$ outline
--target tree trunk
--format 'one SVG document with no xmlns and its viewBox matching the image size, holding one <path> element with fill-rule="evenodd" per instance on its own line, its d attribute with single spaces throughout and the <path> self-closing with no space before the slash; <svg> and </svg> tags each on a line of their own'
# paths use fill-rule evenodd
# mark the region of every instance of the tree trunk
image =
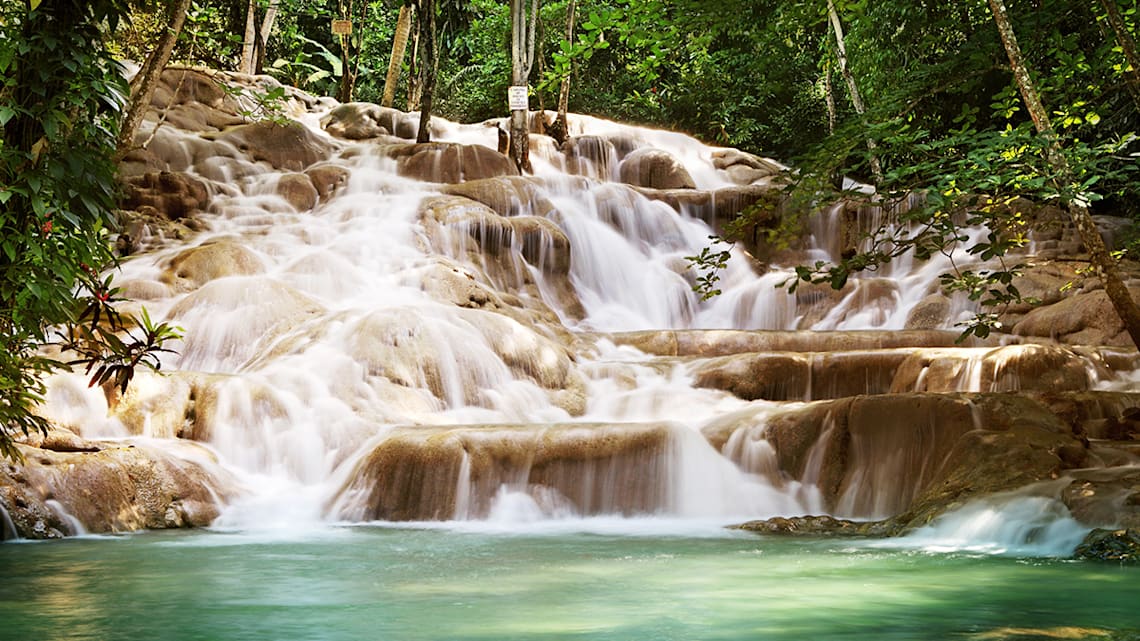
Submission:
<svg viewBox="0 0 1140 641">
<path fill-rule="evenodd" d="M 512 86 L 526 86 L 534 59 L 535 33 L 538 10 L 538 0 L 531 0 L 529 17 L 526 10 L 526 0 L 511 0 L 512 38 L 511 43 L 512 65 Z M 531 165 L 529 159 L 529 109 L 517 109 L 511 111 L 510 126 L 510 156 L 521 172 L 531 172 Z"/>
<path fill-rule="evenodd" d="M 395 93 L 411 27 L 412 15 L 412 8 L 410 4 L 404 4 L 400 10 L 384 87 L 381 105 L 385 107 L 391 107 L 394 100 Z"/>
<path fill-rule="evenodd" d="M 569 137 L 567 117 L 571 78 L 571 73 L 569 69 L 567 75 L 561 79 L 556 119 L 549 132 L 552 137 L 561 145 Z M 571 0 L 567 6 L 566 29 L 565 36 L 567 41 L 573 43 L 575 30 L 577 0 Z"/>
<path fill-rule="evenodd" d="M 361 13 L 357 20 L 353 21 L 353 30 L 351 34 L 340 36 L 342 51 L 342 74 L 335 99 L 342 103 L 352 102 L 362 49 L 363 39 L 362 28 L 367 15 L 368 3 L 364 1 Z M 353 0 L 339 0 L 340 15 L 343 19 L 353 20 Z"/>
<path fill-rule="evenodd" d="M 417 143 L 425 143 L 430 141 L 430 129 L 431 111 L 436 71 L 435 59 L 436 55 L 435 46 L 435 34 L 436 26 L 434 0 L 421 0 L 420 26 L 424 48 L 424 57 L 421 67 L 421 91 L 420 119 L 417 139 Z"/>
<path fill-rule="evenodd" d="M 1047 112 L 1040 98 L 1025 63 L 1003 0 L 988 0 L 993 15 L 1010 61 L 1010 66 L 1024 102 L 1039 135 L 1048 140 L 1047 158 L 1060 180 L 1069 183 L 1073 180 L 1072 171 L 1063 153 Z M 1070 217 L 1090 255 L 1090 261 L 1097 270 L 1104 285 L 1107 294 L 1134 344 L 1140 347 L 1140 311 L 1121 277 L 1116 260 L 1111 256 L 1091 216 L 1086 208 L 1070 201 L 1068 208 Z"/>
<path fill-rule="evenodd" d="M 249 74 L 253 74 L 256 56 L 257 34 L 256 12 L 257 6 L 256 0 L 248 0 L 247 4 L 246 19 L 242 45 L 242 50 L 238 70 L 240 73 Z"/>
<path fill-rule="evenodd" d="M 1128 89 L 1139 111 L 1140 109 L 1140 56 L 1137 52 L 1137 46 L 1123 19 L 1118 6 L 1116 0 L 1099 0 L 1106 12 L 1108 20 L 1115 34 L 1117 42 L 1120 46 L 1126 62 L 1132 69 L 1125 73 Z"/>
<path fill-rule="evenodd" d="M 131 96 L 120 129 L 116 146 L 115 161 L 119 160 L 133 148 L 134 137 L 150 104 L 158 81 L 173 51 L 189 10 L 192 0 L 178 0 L 167 17 L 169 25 L 135 77 L 130 84 Z"/>
<path fill-rule="evenodd" d="M 837 113 L 832 82 L 831 69 L 830 62 L 824 62 L 824 69 L 825 100 L 828 114 L 829 135 L 834 135 L 837 118 Z"/>
<path fill-rule="evenodd" d="M 843 29 L 833 0 L 828 0 L 828 11 L 837 46 L 837 55 L 840 71 L 847 84 L 852 102 L 857 113 L 861 118 L 865 116 L 866 108 L 853 75 L 848 67 Z M 880 162 L 876 154 L 877 144 L 872 138 L 868 137 L 866 142 L 869 154 L 869 163 L 876 184 L 881 184 L 883 176 Z"/>
<path fill-rule="evenodd" d="M 258 45 L 255 58 L 255 63 L 253 68 L 255 73 L 262 73 L 264 69 L 264 63 L 267 53 L 268 41 L 274 25 L 279 8 L 279 0 L 272 0 L 268 7 L 260 28 L 258 35 Z"/>
<path fill-rule="evenodd" d="M 418 111 L 420 107 L 420 99 L 421 91 L 419 70 L 420 66 L 419 54 L 420 50 L 420 28 L 414 30 L 412 37 L 412 53 L 409 68 L 408 84 L 407 89 L 406 112 Z M 421 19 L 417 14 L 417 21 Z"/>
</svg>

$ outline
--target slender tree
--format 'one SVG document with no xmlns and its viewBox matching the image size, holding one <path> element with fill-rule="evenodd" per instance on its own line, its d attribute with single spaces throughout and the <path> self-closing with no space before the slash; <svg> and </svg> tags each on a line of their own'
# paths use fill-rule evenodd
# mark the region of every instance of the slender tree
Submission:
<svg viewBox="0 0 1140 641">
<path fill-rule="evenodd" d="M 171 56 L 186 19 L 192 0 L 179 0 L 168 6 L 167 27 L 163 30 L 155 47 L 147 57 L 143 65 L 130 84 L 131 97 L 121 124 L 116 145 L 116 159 L 120 159 L 133 148 L 134 137 L 150 104 L 159 79 Z"/>
<path fill-rule="evenodd" d="M 363 29 L 367 16 L 369 2 L 361 2 L 358 10 L 354 15 L 354 0 L 338 0 L 339 13 L 342 19 L 353 21 L 352 33 L 340 35 L 340 41 L 342 52 L 342 75 L 338 86 L 336 98 L 339 102 L 346 103 L 352 101 L 359 69 L 364 40 L 363 35 Z"/>
<path fill-rule="evenodd" d="M 840 72 L 847 84 L 853 106 L 860 118 L 865 117 L 866 107 L 853 74 L 848 66 L 844 31 L 833 0 L 828 0 L 828 13 L 836 42 L 838 63 Z M 869 162 L 874 179 L 877 184 L 881 184 L 883 177 L 882 168 L 877 153 L 877 143 L 869 136 L 866 141 L 870 157 Z"/>
<path fill-rule="evenodd" d="M 385 107 L 391 107 L 394 100 L 395 93 L 410 33 L 413 13 L 413 3 L 409 0 L 401 6 L 394 36 L 392 50 L 386 77 L 381 105 Z"/>
<path fill-rule="evenodd" d="M 511 40 L 512 86 L 527 86 L 530 73 L 534 60 L 536 26 L 538 11 L 538 0 L 531 0 L 529 14 L 526 5 L 526 0 L 511 0 L 510 13 L 512 24 Z M 532 171 L 529 159 L 529 109 L 513 109 L 510 118 L 510 156 L 520 171 Z"/>
<path fill-rule="evenodd" d="M 421 82 L 420 119 L 417 137 L 417 143 L 430 142 L 430 128 L 431 110 L 436 74 L 436 15 L 434 0 L 421 0 L 420 13 L 420 22 L 421 40 L 424 44 L 424 57 L 421 68 Z"/>
<path fill-rule="evenodd" d="M 1139 111 L 1140 109 L 1140 56 L 1137 52 L 1137 46 L 1125 23 L 1116 0 L 1100 0 L 1101 5 L 1105 9 L 1108 21 L 1113 30 L 1125 60 L 1130 69 L 1125 75 L 1129 91 Z"/>
<path fill-rule="evenodd" d="M 246 17 L 243 35 L 241 55 L 238 68 L 239 73 L 253 74 L 256 61 L 256 52 L 258 35 L 256 18 L 257 8 L 257 0 L 247 0 Z"/>
<path fill-rule="evenodd" d="M 569 69 L 561 81 L 560 86 L 556 120 L 550 128 L 548 133 L 561 145 L 569 136 L 567 118 L 571 78 Z M 577 0 L 570 0 L 567 6 L 565 37 L 567 42 L 574 43 Z"/>
<path fill-rule="evenodd" d="M 1048 161 L 1060 182 L 1070 185 L 1073 181 L 1073 172 L 1064 154 L 1055 131 L 1022 55 L 1013 27 L 1003 0 L 987 0 L 1009 59 L 1012 72 L 1024 103 L 1037 131 L 1047 142 L 1046 153 Z M 1105 290 L 1134 344 L 1140 347 L 1140 311 L 1123 281 L 1116 261 L 1109 252 L 1087 208 L 1074 201 L 1070 201 L 1067 206 L 1070 218 L 1090 255 L 1091 262 L 1101 277 Z"/>
</svg>

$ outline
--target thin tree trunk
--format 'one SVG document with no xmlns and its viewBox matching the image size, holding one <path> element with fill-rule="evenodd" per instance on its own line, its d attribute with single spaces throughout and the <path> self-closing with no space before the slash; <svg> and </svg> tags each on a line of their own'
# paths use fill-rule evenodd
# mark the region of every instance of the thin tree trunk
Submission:
<svg viewBox="0 0 1140 641">
<path fill-rule="evenodd" d="M 1120 46 L 1126 62 L 1132 69 L 1125 74 L 1128 89 L 1136 105 L 1140 111 L 1140 56 L 1137 52 L 1137 46 L 1123 19 L 1118 6 L 1116 0 L 1099 0 L 1106 12 L 1108 20 L 1115 34 L 1117 42 Z"/>
<path fill-rule="evenodd" d="M 115 159 L 119 160 L 133 148 L 134 137 L 150 104 L 159 79 L 172 53 L 185 21 L 192 0 L 178 0 L 177 4 L 172 6 L 168 18 L 169 25 L 159 38 L 158 42 L 131 83 L 131 97 L 121 124 L 116 147 Z"/>
<path fill-rule="evenodd" d="M 828 0 L 828 11 L 837 46 L 837 55 L 840 71 L 848 86 L 852 103 L 857 113 L 861 118 L 865 116 L 866 109 L 854 77 L 847 64 L 847 59 L 843 29 L 833 0 Z M 876 184 L 881 184 L 883 178 L 881 165 L 876 153 L 877 145 L 873 139 L 868 137 L 866 142 L 870 157 L 869 161 L 872 173 Z"/>
<path fill-rule="evenodd" d="M 1048 141 L 1047 158 L 1060 180 L 1067 183 L 1072 181 L 1072 170 L 1063 154 L 1057 137 L 1025 63 L 1003 0 L 988 0 L 993 15 L 1010 61 L 1010 66 L 1024 102 L 1039 135 Z M 1070 217 L 1090 255 L 1091 263 L 1098 271 L 1108 296 L 1134 344 L 1140 347 L 1140 311 L 1123 281 L 1116 261 L 1109 252 L 1091 216 L 1086 208 L 1070 201 L 1068 208 Z"/>
<path fill-rule="evenodd" d="M 262 73 L 264 69 L 264 63 L 267 53 L 268 40 L 274 26 L 277 14 L 279 10 L 279 0 L 272 0 L 268 7 L 260 28 L 258 35 L 258 45 L 255 58 L 254 73 Z"/>
<path fill-rule="evenodd" d="M 420 48 L 420 31 L 418 28 L 413 31 L 412 42 L 412 54 L 410 62 L 407 92 L 406 111 L 418 111 L 420 104 L 420 76 L 419 72 L 420 64 L 419 56 Z M 417 20 L 422 19 L 418 15 Z"/>
<path fill-rule="evenodd" d="M 560 82 L 560 86 L 556 120 L 550 129 L 550 133 L 560 145 L 569 138 L 567 118 L 571 79 L 572 65 Z M 570 0 L 567 7 L 566 28 L 565 35 L 567 41 L 573 43 L 575 34 L 576 12 L 577 0 Z"/>
<path fill-rule="evenodd" d="M 834 134 L 837 118 L 837 113 L 832 82 L 830 62 L 824 62 L 824 77 L 825 99 L 828 115 L 829 135 Z"/>
<path fill-rule="evenodd" d="M 388 69 L 385 82 L 381 105 L 385 107 L 391 107 L 393 102 L 411 27 L 412 15 L 412 8 L 410 4 L 403 4 L 400 10 Z"/>
<path fill-rule="evenodd" d="M 529 17 L 526 12 L 526 0 L 511 0 L 512 36 L 511 48 L 512 58 L 512 86 L 526 86 L 534 59 L 535 33 L 538 9 L 538 0 L 532 0 Z M 517 109 L 511 111 L 510 126 L 510 145 L 511 157 L 520 171 L 529 172 L 531 168 L 529 157 L 529 109 Z"/>
<path fill-rule="evenodd" d="M 435 32 L 436 28 L 434 0 L 422 0 L 421 5 L 420 27 L 424 43 L 424 59 L 421 66 L 421 82 L 422 92 L 420 110 L 420 119 L 417 139 L 417 143 L 425 143 L 430 141 L 431 133 L 430 129 L 431 111 L 436 71 L 435 59 L 436 55 L 435 46 Z"/>
<path fill-rule="evenodd" d="M 346 35 L 341 35 L 340 39 L 342 50 L 342 74 L 335 99 L 342 103 L 352 102 L 363 43 L 363 37 L 359 30 L 363 27 L 363 19 L 353 21 L 353 33 Z M 344 0 L 339 0 L 339 6 L 340 14 L 343 19 L 352 20 L 353 16 L 353 0 L 347 0 L 347 6 Z M 365 1 L 361 18 L 367 15 L 367 3 Z"/>
<path fill-rule="evenodd" d="M 243 39 L 241 56 L 238 69 L 239 73 L 251 74 L 254 72 L 257 32 L 256 11 L 257 5 L 256 0 L 248 0 L 247 4 L 246 19 Z"/>
</svg>

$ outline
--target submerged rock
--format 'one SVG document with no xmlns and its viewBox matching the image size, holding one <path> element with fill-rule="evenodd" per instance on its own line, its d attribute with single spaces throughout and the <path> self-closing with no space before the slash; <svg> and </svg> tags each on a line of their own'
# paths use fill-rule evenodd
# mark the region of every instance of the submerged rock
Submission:
<svg viewBox="0 0 1140 641">
<path fill-rule="evenodd" d="M 814 516 L 775 517 L 763 520 L 745 522 L 732 528 L 768 535 L 825 537 L 833 536 L 856 537 L 882 537 L 897 534 L 897 530 L 884 521 L 854 521 L 825 515 Z"/>
<path fill-rule="evenodd" d="M 1109 561 L 1132 564 L 1140 563 L 1140 530 L 1134 529 L 1120 529 L 1114 530 L 1096 529 L 1090 532 L 1074 552 L 1074 558 L 1088 560 Z"/>
</svg>

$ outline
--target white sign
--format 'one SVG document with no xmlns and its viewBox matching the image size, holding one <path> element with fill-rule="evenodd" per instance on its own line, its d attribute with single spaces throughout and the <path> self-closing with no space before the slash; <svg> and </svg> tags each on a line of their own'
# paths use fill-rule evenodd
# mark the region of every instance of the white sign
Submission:
<svg viewBox="0 0 1140 641">
<path fill-rule="evenodd" d="M 511 111 L 518 110 L 529 110 L 528 86 L 510 86 L 508 90 L 508 96 L 509 108 Z"/>
</svg>

